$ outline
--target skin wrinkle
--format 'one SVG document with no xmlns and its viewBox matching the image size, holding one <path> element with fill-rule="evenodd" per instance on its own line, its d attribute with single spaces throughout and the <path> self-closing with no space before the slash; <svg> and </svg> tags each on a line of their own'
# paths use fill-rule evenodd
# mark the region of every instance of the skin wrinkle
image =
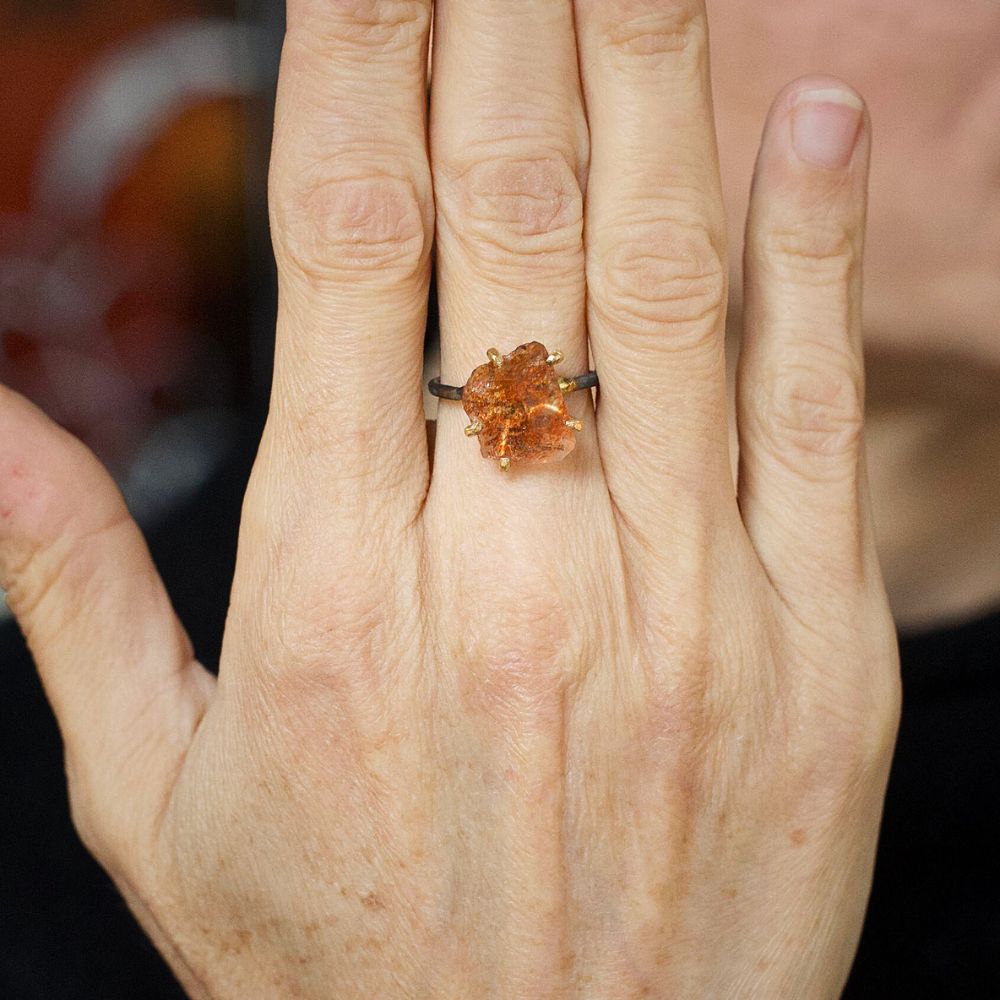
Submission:
<svg viewBox="0 0 1000 1000">
<path fill-rule="evenodd" d="M 499 161 L 475 164 L 461 177 L 449 181 L 443 190 L 452 192 L 453 209 L 448 209 L 449 199 L 440 193 L 442 212 L 439 239 L 451 239 L 478 272 L 487 268 L 505 282 L 504 273 L 510 271 L 514 277 L 528 266 L 533 270 L 543 267 L 569 288 L 579 284 L 582 255 L 582 197 L 568 168 L 563 168 L 558 161 Z M 455 266 L 465 269 L 469 266 L 459 257 Z"/>
<path fill-rule="evenodd" d="M 578 186 L 566 179 L 570 166 L 559 159 L 508 160 L 497 158 L 476 164 L 453 178 L 453 182 L 464 184 L 464 205 L 466 221 L 477 219 L 501 228 L 510 227 L 516 235 L 530 237 L 567 229 L 578 231 L 582 225 L 582 199 Z"/>
<path fill-rule="evenodd" d="M 348 275 L 371 275 L 380 285 L 388 282 L 405 284 L 408 280 L 417 278 L 425 265 L 429 248 L 429 236 L 412 182 L 391 177 L 371 177 L 352 179 L 327 178 L 299 194 L 300 203 L 275 210 L 275 218 L 279 233 L 288 230 L 299 233 L 294 243 L 283 241 L 280 251 L 283 265 L 318 290 L 328 283 L 343 282 Z"/>
</svg>

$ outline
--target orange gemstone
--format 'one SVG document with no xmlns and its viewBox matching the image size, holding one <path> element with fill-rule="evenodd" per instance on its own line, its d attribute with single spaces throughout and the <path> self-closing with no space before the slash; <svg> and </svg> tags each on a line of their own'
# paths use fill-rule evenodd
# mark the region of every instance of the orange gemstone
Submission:
<svg viewBox="0 0 1000 1000">
<path fill-rule="evenodd" d="M 570 418 L 554 367 L 546 361 L 550 353 L 540 342 L 532 342 L 518 347 L 496 363 L 491 362 L 475 368 L 464 388 L 462 399 L 464 408 L 471 420 L 483 425 L 478 435 L 482 455 L 487 458 L 511 460 L 517 462 L 539 463 L 561 459 L 575 446 L 574 431 L 567 423 Z"/>
</svg>

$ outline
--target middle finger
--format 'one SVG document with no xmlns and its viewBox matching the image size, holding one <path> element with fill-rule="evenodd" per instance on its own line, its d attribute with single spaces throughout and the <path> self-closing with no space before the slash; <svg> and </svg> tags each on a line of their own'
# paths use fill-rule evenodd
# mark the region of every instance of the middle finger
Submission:
<svg viewBox="0 0 1000 1000">
<path fill-rule="evenodd" d="M 461 385 L 474 367 L 484 363 L 489 346 L 505 354 L 520 344 L 535 340 L 566 355 L 561 370 L 574 375 L 587 368 L 582 193 L 587 165 L 587 129 L 579 83 L 571 0 L 443 0 L 436 4 L 431 109 L 431 157 L 437 209 L 437 266 L 443 382 Z M 510 496 L 514 480 L 540 482 L 536 476 L 501 476 L 495 464 L 482 461 L 477 443 L 464 440 L 463 426 L 469 423 L 460 404 L 443 403 L 439 415 L 434 479 L 446 479 L 450 491 L 462 480 L 470 490 L 470 500 L 497 489 Z M 578 393 L 567 400 L 574 417 L 583 417 L 587 393 Z M 546 467 L 541 482 L 549 481 L 556 470 Z M 577 467 L 579 454 L 563 460 Z"/>
</svg>

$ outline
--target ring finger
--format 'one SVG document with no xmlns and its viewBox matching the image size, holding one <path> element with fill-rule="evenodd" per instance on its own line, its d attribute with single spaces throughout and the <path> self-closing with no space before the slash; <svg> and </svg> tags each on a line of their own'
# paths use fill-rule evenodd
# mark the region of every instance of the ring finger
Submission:
<svg viewBox="0 0 1000 1000">
<path fill-rule="evenodd" d="M 666 566 L 671 580 L 678 580 L 679 545 L 687 544 L 696 555 L 708 552 L 702 537 L 710 519 L 725 511 L 735 516 L 735 504 L 720 504 L 720 497 L 733 494 L 727 439 L 723 334 L 726 293 L 724 225 L 710 92 L 706 14 L 701 0 L 576 0 L 583 84 L 592 136 L 592 155 L 587 196 L 587 258 L 590 340 L 602 387 L 598 421 L 602 456 L 611 494 L 637 548 L 655 568 Z"/>
</svg>

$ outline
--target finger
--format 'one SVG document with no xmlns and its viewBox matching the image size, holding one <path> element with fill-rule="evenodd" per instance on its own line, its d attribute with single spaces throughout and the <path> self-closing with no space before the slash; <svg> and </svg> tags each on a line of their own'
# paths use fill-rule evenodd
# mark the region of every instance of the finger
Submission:
<svg viewBox="0 0 1000 1000">
<path fill-rule="evenodd" d="M 149 556 L 145 543 L 115 486 L 92 453 L 21 397 L 0 387 L 0 586 L 29 643 L 64 739 L 74 818 L 88 846 L 105 862 L 121 863 L 125 854 L 114 846 L 144 825 L 149 826 L 160 813 L 186 749 L 207 705 L 213 681 L 197 663 Z"/>
<path fill-rule="evenodd" d="M 486 348 L 495 347 L 504 355 L 520 344 L 536 340 L 566 356 L 560 370 L 573 375 L 586 370 L 585 291 L 582 232 L 582 186 L 586 171 L 587 133 L 579 85 L 572 8 L 568 0 L 524 0 L 501 4 L 486 0 L 443 0 L 436 5 L 431 127 L 431 154 L 437 209 L 438 279 L 442 380 L 462 385 L 474 367 L 486 362 Z M 434 477 L 465 481 L 476 498 L 491 480 L 499 489 L 511 490 L 481 458 L 476 444 L 465 440 L 461 429 L 469 423 L 461 406 L 445 403 L 440 408 Z M 586 392 L 569 397 L 574 417 L 584 416 Z"/>
<path fill-rule="evenodd" d="M 592 350 L 601 381 L 598 429 L 608 484 L 626 523 L 660 552 L 663 532 L 675 530 L 676 520 L 664 512 L 672 506 L 699 517 L 713 510 L 706 497 L 732 491 L 727 455 L 723 331 L 727 279 L 723 217 L 710 94 L 707 25 L 701 0 L 577 0 L 576 6 L 583 81 L 592 140 L 586 216 L 588 320 Z"/>
<path fill-rule="evenodd" d="M 752 191 L 746 239 L 744 340 L 739 366 L 737 400 L 740 447 L 739 501 L 745 524 L 768 573 L 781 591 L 820 602 L 844 586 L 845 574 L 857 580 L 867 557 L 862 502 L 861 448 L 863 376 L 861 337 L 861 269 L 870 132 L 860 97 L 836 79 L 813 77 L 791 83 L 777 98 L 766 125 Z"/>
<path fill-rule="evenodd" d="M 420 386 L 433 222 L 432 198 L 425 138 L 427 50 L 431 0 L 289 0 L 287 32 L 282 57 L 270 183 L 273 240 L 279 273 L 279 304 L 272 406 L 261 460 L 284 490 L 321 504 L 329 515 L 369 502 L 392 485 L 423 491 L 427 468 Z"/>
<path fill-rule="evenodd" d="M 280 662 L 282 658 L 260 657 L 260 633 L 290 641 L 287 630 L 302 618 L 309 637 L 330 634 L 342 612 L 349 623 L 362 593 L 369 607 L 385 604 L 386 551 L 402 559 L 398 537 L 413 523 L 426 491 L 428 468 L 421 385 L 433 223 L 433 202 L 426 150 L 427 56 L 431 0 L 289 0 L 276 112 L 269 194 L 273 240 L 279 275 L 279 303 L 271 409 L 244 504 L 232 605 L 236 645 L 227 641 L 219 673 L 260 660 Z"/>
</svg>

